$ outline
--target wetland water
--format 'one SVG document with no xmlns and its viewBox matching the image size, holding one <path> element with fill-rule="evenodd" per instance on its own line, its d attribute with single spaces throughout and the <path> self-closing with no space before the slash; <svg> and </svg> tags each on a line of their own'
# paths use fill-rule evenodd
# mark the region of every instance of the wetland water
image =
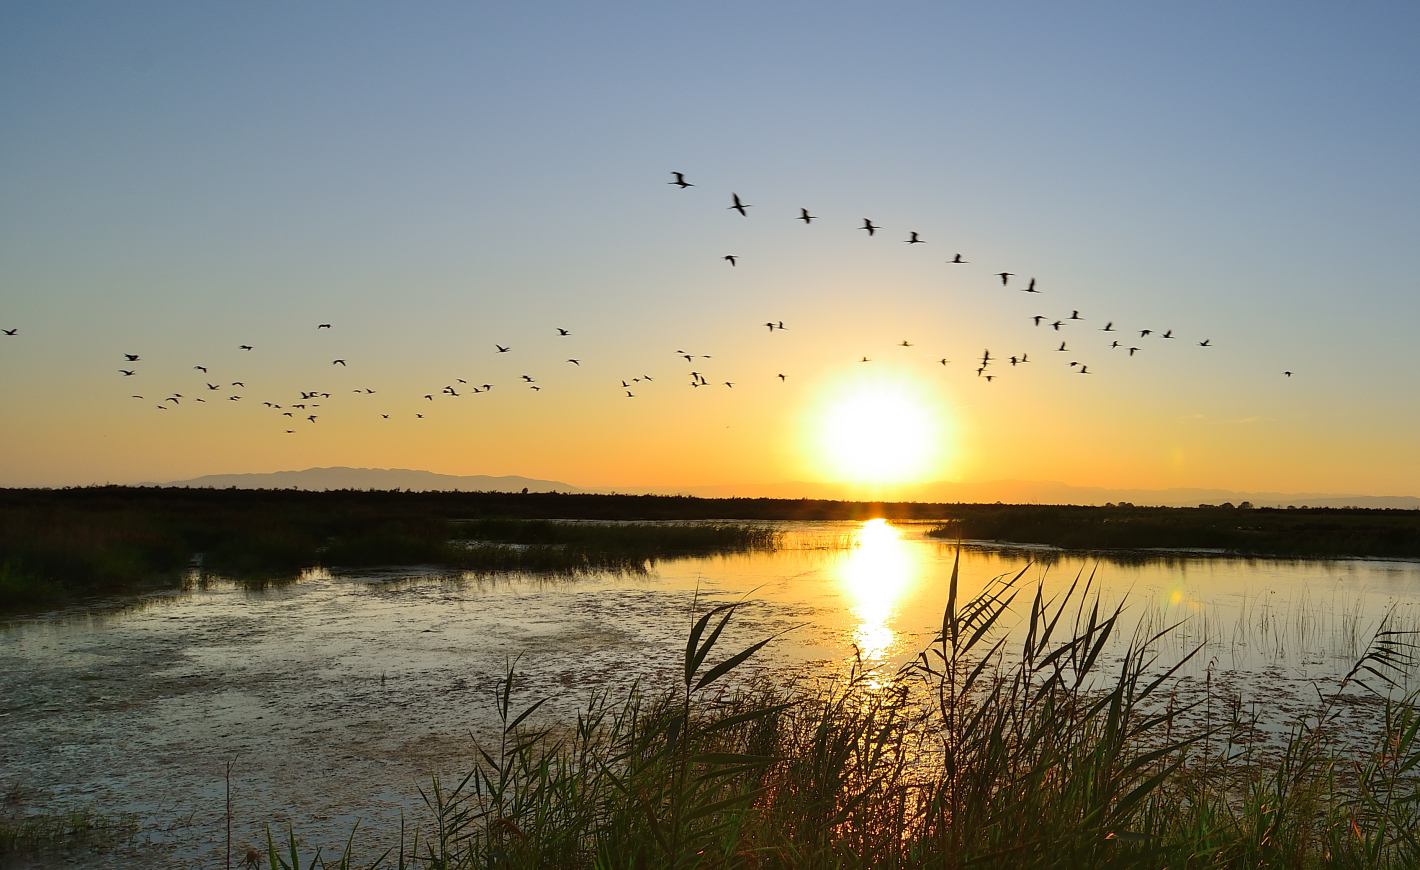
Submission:
<svg viewBox="0 0 1420 870">
<path fill-rule="evenodd" d="M 756 660 L 761 673 L 808 681 L 842 674 L 857 650 L 888 674 L 931 640 L 945 602 L 956 544 L 926 537 L 926 526 L 873 523 L 783 523 L 786 548 L 776 552 L 662 562 L 650 575 L 555 580 L 513 577 L 473 579 L 419 570 L 312 572 L 290 585 L 256 593 L 227 585 L 11 619 L 0 628 L 0 784 L 12 805 L 31 812 L 81 807 L 136 816 L 141 828 L 132 847 L 72 859 L 76 866 L 220 866 L 225 844 L 223 764 L 232 758 L 233 844 L 263 844 L 266 824 L 279 831 L 291 819 L 303 841 L 336 852 L 358 817 L 365 843 L 388 845 L 403 810 L 415 817 L 431 773 L 456 780 L 472 763 L 474 740 L 491 732 L 493 686 L 513 659 L 525 704 L 550 695 L 542 722 L 569 721 L 594 690 L 624 691 L 636 679 L 655 689 L 673 684 L 693 605 L 747 601 L 719 648 L 724 655 L 786 629 Z M 1127 598 L 1126 626 L 1184 623 L 1158 650 L 1163 664 L 1206 641 L 1184 676 L 1262 703 L 1280 728 L 1349 669 L 1387 613 L 1392 627 L 1411 630 L 1420 622 L 1420 563 L 1372 560 L 1308 562 L 1157 553 L 1100 556 L 1021 548 L 967 546 L 961 556 L 962 595 L 976 591 L 995 576 L 1026 570 L 1021 583 L 1043 582 L 1049 593 L 1092 571 L 1106 603 Z"/>
</svg>

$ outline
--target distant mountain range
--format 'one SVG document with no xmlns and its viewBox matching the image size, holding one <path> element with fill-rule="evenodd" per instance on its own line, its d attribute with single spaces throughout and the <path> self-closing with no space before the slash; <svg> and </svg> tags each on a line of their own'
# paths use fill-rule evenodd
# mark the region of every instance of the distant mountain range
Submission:
<svg viewBox="0 0 1420 870">
<path fill-rule="evenodd" d="M 1344 507 L 1420 509 L 1420 498 L 1409 496 L 1378 496 L 1314 493 L 1244 492 L 1217 489 L 1175 488 L 1158 490 L 1081 487 L 1062 483 L 1011 480 L 969 483 L 940 482 L 879 492 L 856 485 L 812 482 L 674 487 L 657 486 L 579 487 L 563 482 L 514 476 L 448 475 L 419 470 L 334 467 L 269 473 L 212 475 L 160 484 L 166 486 L 257 489 L 294 488 L 312 490 L 351 489 L 438 491 L 564 492 L 573 493 L 681 494 L 709 498 L 804 498 L 984 503 L 1099 505 L 1124 502 L 1140 505 L 1183 506 L 1248 502 L 1259 507 Z"/>
<path fill-rule="evenodd" d="M 370 490 L 457 491 L 471 492 L 479 491 L 519 492 L 525 488 L 531 492 L 577 492 L 582 490 L 565 483 L 514 476 L 469 475 L 465 476 L 439 474 L 422 470 L 332 467 L 267 473 L 205 475 L 194 479 L 168 482 L 160 485 L 215 488 L 335 490 L 344 489 Z"/>
</svg>

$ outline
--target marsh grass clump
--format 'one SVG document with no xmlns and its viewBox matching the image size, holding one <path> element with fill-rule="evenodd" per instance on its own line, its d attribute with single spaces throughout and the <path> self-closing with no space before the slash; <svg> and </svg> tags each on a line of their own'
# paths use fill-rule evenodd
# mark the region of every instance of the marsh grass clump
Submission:
<svg viewBox="0 0 1420 870">
<path fill-rule="evenodd" d="M 65 812 L 24 815 L 0 814 L 0 860 L 76 851 L 81 849 L 101 851 L 131 841 L 138 828 L 134 819 L 124 815 L 104 815 L 89 807 Z"/>
<path fill-rule="evenodd" d="M 400 835 L 399 845 L 371 865 L 404 868 L 944 868 L 1404 868 L 1420 866 L 1420 725 L 1415 696 L 1383 697 L 1412 663 L 1409 637 L 1382 628 L 1343 681 L 1278 738 L 1240 700 L 1209 695 L 1190 704 L 1176 700 L 1177 674 L 1196 650 L 1165 666 L 1154 651 L 1170 629 L 1124 631 L 1121 607 L 1106 608 L 1087 577 L 1054 598 L 1018 586 L 1020 576 L 999 578 L 974 597 L 960 596 L 954 567 L 940 633 L 926 651 L 894 675 L 854 666 L 844 678 L 818 687 L 777 688 L 734 675 L 768 640 L 724 657 L 716 650 L 737 605 L 715 608 L 694 619 L 676 687 L 660 693 L 637 687 L 619 701 L 596 693 L 572 724 L 555 728 L 537 722 L 541 701 L 521 705 L 513 666 L 494 692 L 499 734 L 458 782 L 432 781 L 424 791 L 426 821 Z M 1338 711 L 1355 704 L 1375 712 L 1377 726 L 1368 734 L 1338 734 Z"/>
</svg>

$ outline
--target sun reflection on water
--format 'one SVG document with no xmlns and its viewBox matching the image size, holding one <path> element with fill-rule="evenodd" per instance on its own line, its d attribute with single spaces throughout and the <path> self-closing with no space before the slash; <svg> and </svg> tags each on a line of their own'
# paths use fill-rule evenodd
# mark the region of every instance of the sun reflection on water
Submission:
<svg viewBox="0 0 1420 870">
<path fill-rule="evenodd" d="M 918 568 L 910 547 L 902 538 L 900 531 L 881 518 L 866 522 L 857 530 L 852 551 L 838 567 L 838 580 L 851 602 L 851 611 L 858 622 L 853 639 L 865 661 L 880 661 L 896 653 L 896 639 L 892 624 L 898 604 L 915 583 Z"/>
</svg>

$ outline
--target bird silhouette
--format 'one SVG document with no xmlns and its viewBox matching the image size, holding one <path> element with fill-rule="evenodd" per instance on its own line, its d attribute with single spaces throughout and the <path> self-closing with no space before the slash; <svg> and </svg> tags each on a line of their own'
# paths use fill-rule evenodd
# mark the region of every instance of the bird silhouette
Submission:
<svg viewBox="0 0 1420 870">
<path fill-rule="evenodd" d="M 727 208 L 727 210 L 736 210 L 743 216 L 747 216 L 746 208 L 754 206 L 742 202 L 737 193 L 732 193 L 733 205 Z"/>
<path fill-rule="evenodd" d="M 1072 310 L 1072 313 L 1068 319 L 1073 320 L 1082 320 L 1081 316 L 1080 318 L 1078 310 Z"/>
<path fill-rule="evenodd" d="M 124 356 L 127 361 L 132 362 L 139 361 L 140 359 L 138 355 L 134 354 L 129 354 L 125 353 Z"/>
<path fill-rule="evenodd" d="M 1283 374 L 1287 377 L 1289 378 L 1294 374 L 1290 371 L 1284 371 Z"/>
<path fill-rule="evenodd" d="M 672 171 L 671 175 L 675 176 L 675 180 L 667 183 L 679 187 L 682 189 L 695 185 L 686 181 L 682 172 L 678 172 Z"/>
<path fill-rule="evenodd" d="M 1207 339 L 1199 342 L 1199 347 L 1211 347 L 1211 339 Z"/>
<path fill-rule="evenodd" d="M 871 360 L 865 356 L 860 359 L 860 362 L 867 363 L 865 362 L 870 362 Z"/>
<path fill-rule="evenodd" d="M 1119 342 L 1116 340 L 1111 343 L 1111 348 L 1117 348 L 1121 346 Z"/>
<path fill-rule="evenodd" d="M 905 243 L 912 244 L 918 244 L 925 243 L 925 241 L 920 239 L 918 231 L 910 231 L 910 237 L 906 240 L 904 240 Z"/>
<path fill-rule="evenodd" d="M 580 365 L 580 361 L 576 359 L 567 359 L 566 361 L 575 365 L 581 366 Z"/>
<path fill-rule="evenodd" d="M 1114 331 L 1113 327 L 1113 323 L 1114 322 L 1110 321 L 1100 330 L 1108 332 Z"/>
<path fill-rule="evenodd" d="M 806 208 L 800 208 L 801 214 L 797 219 L 803 221 L 808 224 L 817 217 L 811 215 Z"/>
<path fill-rule="evenodd" d="M 338 364 L 342 366 L 347 366 L 346 360 L 342 359 L 337 359 L 332 362 L 332 365 Z"/>
<path fill-rule="evenodd" d="M 134 376 L 137 372 L 133 370 L 119 370 L 124 377 L 130 376 Z"/>
<path fill-rule="evenodd" d="M 317 329 L 331 329 L 333 324 L 328 323 L 323 323 L 318 325 Z"/>
<path fill-rule="evenodd" d="M 1152 334 L 1152 330 L 1148 329 L 1140 330 L 1140 337 L 1146 337 L 1151 334 Z"/>
<path fill-rule="evenodd" d="M 909 347 L 914 346 L 906 340 L 903 340 L 899 346 L 904 347 Z"/>
<path fill-rule="evenodd" d="M 944 366 L 948 364 L 949 364 L 950 360 L 943 358 L 939 360 L 939 363 Z"/>
<path fill-rule="evenodd" d="M 1022 288 L 1022 292 L 1033 293 L 1039 293 L 1042 292 L 1036 289 L 1036 278 L 1031 278 L 1027 288 Z"/>
<path fill-rule="evenodd" d="M 570 331 L 566 329 L 562 328 L 557 328 L 558 330 L 559 336 L 570 336 Z"/>
<path fill-rule="evenodd" d="M 1079 374 L 1089 374 L 1087 365 L 1082 365 Z"/>
<path fill-rule="evenodd" d="M 248 345 L 239 345 L 239 349 L 247 351 L 253 350 L 253 347 Z"/>
<path fill-rule="evenodd" d="M 995 274 L 1001 278 L 1003 287 L 1008 284 L 1008 278 L 1014 276 L 1014 273 L 1004 272 Z"/>
<path fill-rule="evenodd" d="M 1062 341 L 1060 347 L 1056 350 L 1063 352 L 1067 350 L 1066 346 L 1066 342 Z"/>
<path fill-rule="evenodd" d="M 1140 349 L 1136 347 L 1131 347 L 1127 350 L 1129 350 L 1129 356 L 1131 357 Z"/>
<path fill-rule="evenodd" d="M 1052 328 L 1057 331 L 1064 325 L 1064 321 L 1058 320 L 1051 323 Z"/>
<path fill-rule="evenodd" d="M 1032 317 L 1035 326 L 1040 326 L 1042 321 L 1044 320 L 1044 316 L 1037 315 Z"/>
<path fill-rule="evenodd" d="M 950 264 L 966 264 L 969 262 L 962 259 L 962 253 L 956 253 L 955 258 L 947 263 Z"/>
<path fill-rule="evenodd" d="M 246 385 L 242 382 L 231 382 L 231 386 L 239 386 L 245 388 Z"/>
<path fill-rule="evenodd" d="M 194 370 L 201 370 L 204 374 L 208 372 L 207 367 L 199 365 L 194 366 Z"/>
<path fill-rule="evenodd" d="M 865 218 L 863 224 L 863 226 L 859 228 L 867 231 L 870 237 L 874 235 L 877 229 L 881 228 L 874 225 L 869 218 Z"/>
<path fill-rule="evenodd" d="M 18 328 L 12 329 L 6 329 L 0 330 L 4 332 L 5 335 L 9 336 L 13 336 L 17 335 Z"/>
<path fill-rule="evenodd" d="M 630 390 L 626 390 L 626 396 L 629 397 L 634 397 L 634 395 Z"/>
<path fill-rule="evenodd" d="M 781 373 L 776 376 L 781 380 L 781 382 L 787 381 L 786 380 L 786 376 L 782 373 Z"/>
<path fill-rule="evenodd" d="M 496 349 L 497 347 L 497 352 L 502 353 L 510 352 L 510 347 L 506 347 L 499 345 L 495 344 Z"/>
<path fill-rule="evenodd" d="M 725 385 L 730 388 L 733 388 L 734 384 L 731 382 L 725 382 Z"/>
<path fill-rule="evenodd" d="M 519 376 L 528 383 L 532 383 L 536 380 L 530 376 L 524 374 Z"/>
<path fill-rule="evenodd" d="M 416 413 L 416 418 L 420 419 L 424 419 L 424 415 L 421 413 Z"/>
<path fill-rule="evenodd" d="M 542 387 L 535 385 L 530 385 L 530 389 L 534 390 L 535 391 L 540 391 Z"/>
<path fill-rule="evenodd" d="M 389 415 L 387 414 L 381 414 L 382 419 L 389 419 Z"/>
<path fill-rule="evenodd" d="M 433 401 L 433 397 L 432 394 L 427 394 L 423 397 L 427 399 L 425 400 Z"/>
<path fill-rule="evenodd" d="M 1165 339 L 1170 339 L 1174 338 L 1173 334 L 1171 329 L 1164 333 L 1161 337 Z"/>
<path fill-rule="evenodd" d="M 216 391 L 220 389 L 220 385 L 214 385 L 210 383 L 205 384 L 210 391 Z"/>
<path fill-rule="evenodd" d="M 733 255 L 726 255 L 722 258 L 729 262 L 732 267 L 737 265 L 737 256 Z"/>
</svg>

